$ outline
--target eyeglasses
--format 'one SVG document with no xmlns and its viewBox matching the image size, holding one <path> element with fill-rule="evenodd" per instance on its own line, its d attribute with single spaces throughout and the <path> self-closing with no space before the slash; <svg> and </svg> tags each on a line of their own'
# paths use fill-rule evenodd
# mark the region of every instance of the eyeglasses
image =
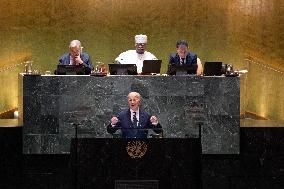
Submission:
<svg viewBox="0 0 284 189">
<path fill-rule="evenodd" d="M 136 43 L 136 46 L 146 46 L 146 43 Z"/>
</svg>

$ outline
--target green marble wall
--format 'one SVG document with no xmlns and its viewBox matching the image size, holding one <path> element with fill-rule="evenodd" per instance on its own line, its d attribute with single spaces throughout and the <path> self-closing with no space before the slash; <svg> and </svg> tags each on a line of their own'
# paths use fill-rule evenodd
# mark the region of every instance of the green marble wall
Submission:
<svg viewBox="0 0 284 189">
<path fill-rule="evenodd" d="M 59 56 L 68 50 L 69 42 L 73 39 L 80 39 L 85 50 L 90 54 L 94 63 L 99 62 L 110 63 L 123 51 L 134 48 L 134 35 L 142 33 L 148 35 L 148 50 L 164 61 L 162 72 L 166 72 L 166 67 L 169 53 L 175 50 L 175 42 L 179 39 L 187 39 L 190 43 L 190 47 L 203 61 L 221 61 L 232 64 L 237 68 L 245 68 L 244 57 L 250 56 L 258 60 L 265 60 L 265 64 L 269 64 L 275 68 L 284 70 L 283 36 L 283 1 L 271 0 L 264 0 L 260 1 L 250 0 L 148 0 L 141 1 L 137 0 L 36 0 L 0 0 L 0 39 L 1 45 L 0 58 L 0 70 L 30 59 L 34 60 L 34 67 L 42 71 L 55 69 Z M 1 91 L 0 96 L 0 112 L 14 108 L 17 104 L 17 73 L 24 68 L 20 65 L 15 69 L 0 72 Z M 255 96 L 259 95 L 259 91 L 255 91 L 254 98 L 241 100 L 254 100 Z M 251 107 L 250 111 L 257 112 L 257 107 Z M 242 112 L 247 107 L 241 107 Z M 5 91 L 10 91 L 8 96 Z M 256 81 L 257 78 L 250 78 Z M 283 113 L 280 117 L 284 117 Z"/>
</svg>

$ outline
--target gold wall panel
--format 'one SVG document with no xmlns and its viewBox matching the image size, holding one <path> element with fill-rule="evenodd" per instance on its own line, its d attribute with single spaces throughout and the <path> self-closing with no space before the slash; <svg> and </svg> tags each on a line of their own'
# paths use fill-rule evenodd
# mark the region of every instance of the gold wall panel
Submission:
<svg viewBox="0 0 284 189">
<path fill-rule="evenodd" d="M 283 96 L 284 92 L 284 72 L 280 72 L 269 67 L 263 63 L 248 59 L 245 61 L 247 65 L 249 72 L 243 77 L 245 85 L 243 92 L 245 96 L 244 100 L 245 104 L 245 111 L 252 112 L 262 117 L 267 118 L 274 120 L 284 120 L 284 100 Z"/>
<path fill-rule="evenodd" d="M 148 35 L 148 50 L 163 60 L 162 72 L 166 72 L 169 53 L 175 51 L 175 42 L 179 39 L 189 40 L 192 51 L 198 54 L 202 61 L 221 61 L 232 64 L 237 68 L 247 68 L 243 58 L 250 56 L 262 61 L 279 70 L 284 70 L 284 56 L 283 1 L 271 0 L 146 0 L 50 0 L 0 0 L 0 41 L 2 45 L 0 53 L 0 69 L 15 64 L 15 60 L 22 61 L 28 59 L 32 59 L 36 68 L 42 71 L 55 69 L 60 55 L 68 51 L 69 42 L 73 39 L 80 39 L 85 50 L 90 54 L 94 63 L 99 62 L 110 63 L 123 51 L 134 48 L 134 35 L 142 33 Z M 17 90 L 16 76 L 9 86 L 1 84 L 0 105 L 0 112 L 6 109 L 15 108 L 11 100 L 2 90 L 12 91 Z M 256 102 L 255 96 L 262 98 L 258 90 L 251 93 L 254 97 L 251 102 Z M 254 112 L 258 112 L 258 106 L 249 109 Z M 259 80 L 258 76 L 251 76 L 250 80 Z M 7 76 L 0 71 L 0 79 Z M 278 114 L 272 118 L 282 118 L 283 114 L 279 117 Z M 13 75 L 16 70 L 7 72 Z"/>
</svg>

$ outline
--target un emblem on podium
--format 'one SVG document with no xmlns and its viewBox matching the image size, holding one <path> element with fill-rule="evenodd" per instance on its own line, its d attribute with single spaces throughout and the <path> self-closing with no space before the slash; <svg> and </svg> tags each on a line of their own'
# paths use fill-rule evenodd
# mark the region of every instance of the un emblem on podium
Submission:
<svg viewBox="0 0 284 189">
<path fill-rule="evenodd" d="M 147 150 L 147 144 L 143 141 L 130 141 L 127 143 L 126 150 L 128 154 L 131 158 L 140 158 L 144 156 Z"/>
</svg>

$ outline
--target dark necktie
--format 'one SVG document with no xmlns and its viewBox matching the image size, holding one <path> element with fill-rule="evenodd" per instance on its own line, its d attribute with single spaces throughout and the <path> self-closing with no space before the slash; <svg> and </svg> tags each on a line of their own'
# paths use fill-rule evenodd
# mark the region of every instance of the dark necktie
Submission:
<svg viewBox="0 0 284 189">
<path fill-rule="evenodd" d="M 137 127 L 137 125 L 138 121 L 136 116 L 136 112 L 133 112 L 133 127 Z"/>
<path fill-rule="evenodd" d="M 181 65 L 185 64 L 185 58 L 181 58 Z"/>
</svg>

